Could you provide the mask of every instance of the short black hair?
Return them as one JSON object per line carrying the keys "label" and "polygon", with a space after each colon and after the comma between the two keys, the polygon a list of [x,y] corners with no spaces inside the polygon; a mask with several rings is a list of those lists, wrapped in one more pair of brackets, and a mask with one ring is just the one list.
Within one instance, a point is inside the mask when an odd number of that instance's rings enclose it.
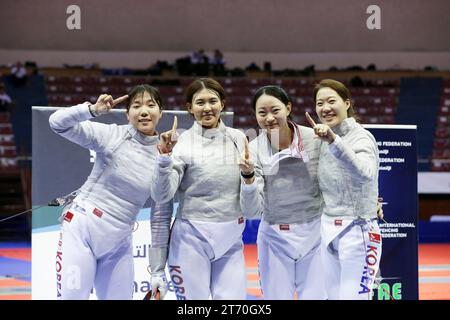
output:
{"label": "short black hair", "polygon": [[[261,87],[255,92],[253,99],[252,104],[252,106],[254,111],[256,111],[256,103],[259,98],[263,95],[265,94],[271,96],[272,96],[281,101],[286,106],[290,103],[292,108],[292,101],[290,97],[287,93],[282,87],[274,85],[269,85]],[[288,118],[289,120],[293,120],[290,113],[289,113]]]}
{"label": "short black hair", "polygon": [[144,93],[144,92],[148,92],[158,105],[160,110],[164,109],[163,101],[158,89],[154,87],[147,84],[139,84],[141,85],[137,85],[130,90],[129,94],[129,98],[126,110],[129,111],[131,104],[136,96],[145,94]]}

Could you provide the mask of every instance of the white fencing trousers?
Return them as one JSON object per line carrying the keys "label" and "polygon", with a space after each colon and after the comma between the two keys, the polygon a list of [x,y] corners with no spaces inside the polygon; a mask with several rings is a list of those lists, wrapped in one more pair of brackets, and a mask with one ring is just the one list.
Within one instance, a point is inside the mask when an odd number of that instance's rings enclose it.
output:
{"label": "white fencing trousers", "polygon": [[219,300],[242,300],[246,298],[246,271],[243,251],[242,232],[245,225],[244,220],[228,222],[206,222],[190,221],[183,219],[176,219],[172,227],[168,261],[169,271],[177,300],[206,300],[210,298]]}
{"label": "white fencing trousers", "polygon": [[262,220],[259,227],[257,240],[258,248],[258,262],[261,287],[264,299],[273,300],[292,300],[296,291],[299,300],[325,300],[326,296],[321,266],[320,253],[320,217],[310,222],[306,223],[284,225],[276,224],[271,225]]}
{"label": "white fencing trousers", "polygon": [[373,296],[373,286],[379,267],[382,250],[382,242],[379,227],[376,219],[366,220],[351,220],[337,219],[323,215],[322,220],[322,257],[327,293],[330,300],[371,300]]}
{"label": "white fencing trousers", "polygon": [[132,226],[118,221],[98,210],[94,213],[95,208],[85,203],[72,204],[63,212],[61,229],[56,256],[57,299],[88,299],[93,287],[99,300],[127,300],[132,299],[134,287],[134,269],[132,249]]}

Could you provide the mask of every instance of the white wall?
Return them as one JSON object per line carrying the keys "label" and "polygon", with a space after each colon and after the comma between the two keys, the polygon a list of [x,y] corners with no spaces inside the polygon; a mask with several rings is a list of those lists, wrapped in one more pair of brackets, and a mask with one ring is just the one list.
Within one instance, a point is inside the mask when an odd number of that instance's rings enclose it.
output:
{"label": "white wall", "polygon": [[[43,66],[58,65],[65,63],[85,63],[98,62],[109,67],[123,66],[134,67],[143,67],[152,63],[157,59],[172,60],[199,48],[209,51],[219,48],[225,52],[229,66],[241,66],[253,61],[260,63],[269,59],[276,68],[290,67],[302,67],[313,63],[321,69],[333,65],[342,66],[375,63],[381,67],[405,66],[414,68],[432,64],[449,70],[450,41],[448,41],[450,0],[393,0],[389,1],[355,0],[319,0],[315,1],[295,0],[144,0],[123,1],[119,0],[57,0],[28,1],[24,0],[1,0],[0,5],[0,65],[19,60],[34,60]],[[381,30],[369,30],[366,25],[367,7],[375,3],[381,7]],[[70,30],[66,27],[67,7],[71,4],[78,4],[81,10],[81,30]]]}

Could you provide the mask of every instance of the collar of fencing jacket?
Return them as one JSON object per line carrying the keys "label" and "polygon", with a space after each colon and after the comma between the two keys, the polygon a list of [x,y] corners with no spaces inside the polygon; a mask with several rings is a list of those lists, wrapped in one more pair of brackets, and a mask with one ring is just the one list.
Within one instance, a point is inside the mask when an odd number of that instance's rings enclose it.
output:
{"label": "collar of fencing jacket", "polygon": [[270,142],[267,137],[268,146],[269,150],[271,167],[273,167],[279,162],[284,159],[289,158],[295,158],[302,159],[301,151],[304,150],[302,140],[300,134],[300,129],[295,123],[291,122],[289,124],[293,131],[293,138],[291,143],[289,147],[282,150],[274,154],[272,154],[273,149]]}
{"label": "collar of fencing jacket", "polygon": [[356,121],[353,117],[349,117],[349,118],[344,119],[341,123],[331,128],[335,134],[336,134],[342,137],[343,136],[344,136],[355,127],[356,123]]}
{"label": "collar of fencing jacket", "polygon": [[132,138],[136,139],[139,142],[144,145],[150,145],[157,144],[159,139],[158,140],[159,135],[155,130],[155,135],[151,136],[146,135],[141,132],[131,125],[128,125],[128,131]]}
{"label": "collar of fencing jacket", "polygon": [[223,122],[223,121],[219,120],[219,124],[217,128],[204,128],[196,121],[194,121],[193,128],[194,132],[197,134],[209,139],[213,139],[220,135],[225,135],[226,127]]}

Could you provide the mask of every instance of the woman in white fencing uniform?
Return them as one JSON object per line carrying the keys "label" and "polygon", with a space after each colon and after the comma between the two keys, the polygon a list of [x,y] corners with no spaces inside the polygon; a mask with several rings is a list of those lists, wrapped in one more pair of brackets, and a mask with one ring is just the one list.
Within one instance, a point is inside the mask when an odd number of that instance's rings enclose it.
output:
{"label": "woman in white fencing uniform", "polygon": [[344,84],[334,80],[328,79],[322,81],[313,89],[317,115],[322,123],[317,125],[307,113],[307,118],[317,135],[324,143],[322,144],[318,172],[320,188],[325,202],[321,233],[323,264],[326,288],[329,299],[352,299],[366,300],[372,298],[372,289],[381,258],[381,236],[377,221],[378,177],[379,160],[377,143],[371,133],[356,122],[349,91]]}
{"label": "woman in white fencing uniform", "polygon": [[[103,124],[88,120],[109,112],[111,108],[128,99],[128,94],[115,100],[109,95],[101,94],[95,104],[85,103],[68,108],[60,109],[51,115],[49,121],[52,130],[63,137],[81,146],[95,151],[97,156],[92,171],[72,202],[64,208],[56,258],[57,284],[57,298],[62,299],[87,299],[93,287],[99,299],[131,299],[133,294],[134,278],[134,270],[132,246],[132,230],[137,215],[150,195],[150,186],[153,169],[156,161],[158,138],[155,128],[162,115],[162,101],[158,91],[153,87],[146,85],[138,85],[131,90],[126,112],[129,125]],[[152,219],[158,222],[152,224],[152,247],[150,255],[150,263],[152,274],[151,282],[155,295],[158,289],[163,297],[168,287],[163,273],[167,254],[168,232],[172,202],[164,205],[152,205]]]}
{"label": "woman in white fencing uniform", "polygon": [[241,187],[241,205],[245,214],[251,217],[262,215],[257,238],[260,281],[264,299],[293,299],[296,292],[299,299],[325,299],[325,291],[322,279],[320,257],[320,218],[322,213],[323,201],[318,185],[317,172],[321,140],[314,139],[314,131],[310,128],[295,124],[291,119],[292,103],[290,97],[281,87],[270,85],[257,90],[253,99],[253,105],[258,123],[263,132],[249,144],[249,154],[244,157],[241,167],[243,174],[243,183]]}
{"label": "woman in white fencing uniform", "polygon": [[246,137],[242,132],[225,126],[219,115],[224,108],[225,92],[221,85],[212,78],[203,78],[193,81],[188,87],[186,93],[186,108],[195,118],[193,126],[178,137],[175,145],[174,132],[170,131],[162,134],[161,154],[158,158],[158,164],[152,184],[152,198],[162,203],[173,198],[178,190],[179,206],[171,232],[168,264],[177,299],[221,299],[246,299],[246,279],[242,235],[245,224],[239,202],[240,184],[240,172],[238,163]]}

